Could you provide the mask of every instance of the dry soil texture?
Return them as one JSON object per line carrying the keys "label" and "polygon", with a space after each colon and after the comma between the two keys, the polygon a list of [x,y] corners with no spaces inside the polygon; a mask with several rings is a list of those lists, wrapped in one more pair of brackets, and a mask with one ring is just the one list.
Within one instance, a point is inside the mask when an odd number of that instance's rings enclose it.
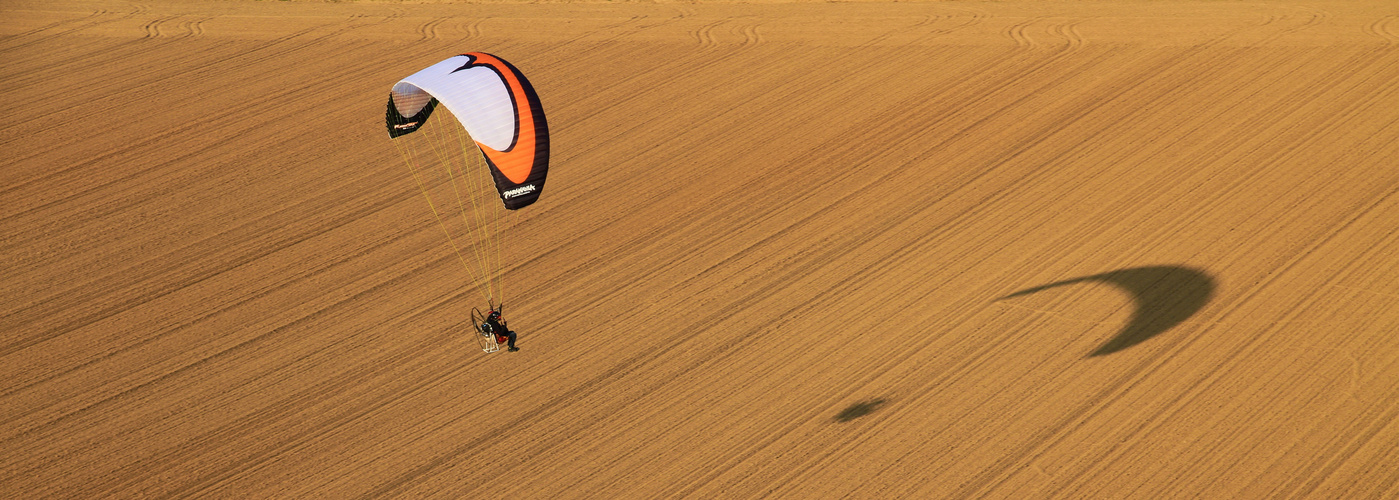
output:
{"label": "dry soil texture", "polygon": [[[0,81],[7,120],[0,136],[0,497],[889,498],[1396,498],[1399,490],[1399,5],[1389,0],[1322,2],[1024,2],[720,4],[342,4],[5,0],[0,11]],[[507,220],[507,313],[523,351],[483,354],[465,332],[467,311],[481,303],[382,127],[387,92],[399,78],[460,51],[490,51],[521,67],[541,94],[553,133],[553,167],[541,201]]]}

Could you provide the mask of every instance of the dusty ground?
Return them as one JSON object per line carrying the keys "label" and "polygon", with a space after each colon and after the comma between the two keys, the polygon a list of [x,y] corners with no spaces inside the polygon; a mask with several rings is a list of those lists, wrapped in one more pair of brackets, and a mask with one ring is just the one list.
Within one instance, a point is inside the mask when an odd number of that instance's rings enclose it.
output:
{"label": "dusty ground", "polygon": [[[8,119],[0,133],[0,497],[268,496],[506,498],[614,497],[1393,498],[1399,495],[1399,46],[1399,4],[1392,2],[1048,2],[440,5],[6,0],[0,7],[0,76]],[[397,79],[463,50],[495,52],[525,70],[542,96],[554,134],[554,163],[543,198],[506,228],[509,312],[523,351],[484,355],[464,333],[466,312],[478,301],[382,127],[385,95]]]}

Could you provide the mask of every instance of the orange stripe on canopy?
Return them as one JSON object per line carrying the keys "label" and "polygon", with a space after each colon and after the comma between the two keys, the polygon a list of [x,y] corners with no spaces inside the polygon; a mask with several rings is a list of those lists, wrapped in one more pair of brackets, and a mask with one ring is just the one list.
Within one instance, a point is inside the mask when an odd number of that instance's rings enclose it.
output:
{"label": "orange stripe on canopy", "polygon": [[473,52],[464,55],[474,57],[476,64],[493,67],[503,78],[509,90],[515,107],[517,131],[514,142],[504,151],[499,151],[478,142],[478,146],[504,176],[512,182],[518,184],[524,183],[528,178],[534,165],[537,152],[537,140],[534,111],[530,105],[532,98],[527,92],[519,77],[511,67],[498,58],[485,53]]}

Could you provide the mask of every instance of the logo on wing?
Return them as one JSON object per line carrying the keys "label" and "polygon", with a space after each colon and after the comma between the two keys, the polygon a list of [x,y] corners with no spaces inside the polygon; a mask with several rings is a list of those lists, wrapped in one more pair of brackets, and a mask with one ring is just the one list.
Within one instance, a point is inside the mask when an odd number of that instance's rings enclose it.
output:
{"label": "logo on wing", "polygon": [[532,184],[528,185],[525,185],[521,187],[505,191],[502,194],[505,199],[510,199],[526,195],[537,191],[538,190],[536,186]]}

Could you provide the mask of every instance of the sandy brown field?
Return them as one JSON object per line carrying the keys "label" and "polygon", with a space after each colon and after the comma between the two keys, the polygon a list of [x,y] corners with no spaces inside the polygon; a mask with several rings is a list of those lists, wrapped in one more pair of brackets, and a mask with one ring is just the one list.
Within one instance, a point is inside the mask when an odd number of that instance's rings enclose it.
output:
{"label": "sandy brown field", "polygon": [[[898,498],[1399,498],[1399,4],[1388,0],[1324,2],[1040,2],[665,4],[320,4],[238,1],[5,1],[0,4],[0,80],[7,119],[0,136],[0,497]],[[541,94],[553,134],[553,164],[542,201],[508,219],[505,285],[522,352],[483,354],[465,331],[470,307],[482,305],[382,127],[386,92],[400,77],[465,50],[494,52],[524,70]]]}

